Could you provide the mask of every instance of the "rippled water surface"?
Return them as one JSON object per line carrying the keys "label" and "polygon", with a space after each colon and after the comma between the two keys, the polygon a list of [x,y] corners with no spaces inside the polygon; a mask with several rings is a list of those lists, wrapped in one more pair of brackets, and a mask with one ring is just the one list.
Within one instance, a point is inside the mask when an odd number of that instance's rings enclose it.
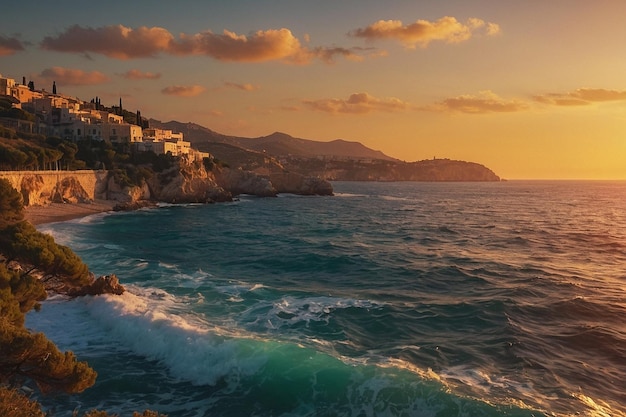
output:
{"label": "rippled water surface", "polygon": [[97,407],[125,415],[148,408],[174,416],[523,416],[558,415],[626,416],[626,182],[572,182],[512,181],[499,183],[334,183],[335,197],[301,197],[289,195],[264,199],[245,197],[231,204],[168,206],[134,212],[100,216],[39,227],[79,253],[96,274],[116,273],[129,290],[123,296],[67,300],[56,296],[45,303],[41,313],[29,315],[27,326],[46,332],[62,349],[71,349],[100,373],[97,384],[79,396],[43,398],[42,402],[60,417]]}

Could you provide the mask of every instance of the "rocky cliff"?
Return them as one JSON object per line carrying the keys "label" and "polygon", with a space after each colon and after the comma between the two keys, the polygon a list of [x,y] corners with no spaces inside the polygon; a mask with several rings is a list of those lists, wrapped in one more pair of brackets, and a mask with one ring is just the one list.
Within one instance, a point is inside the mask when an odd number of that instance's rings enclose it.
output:
{"label": "rocky cliff", "polygon": [[106,185],[109,174],[105,171],[82,170],[84,171],[0,171],[0,178],[6,178],[22,196],[24,205],[45,205],[52,202],[67,203],[87,203],[99,199],[106,199]]}
{"label": "rocky cliff", "polygon": [[144,199],[150,199],[155,201],[175,203],[206,203],[213,202],[228,201],[232,199],[232,193],[216,183],[215,175],[210,171],[207,171],[203,165],[199,163],[186,163],[182,162],[154,176],[147,181],[147,187],[151,195],[144,195]]}
{"label": "rocky cliff", "polygon": [[276,196],[278,192],[272,183],[268,178],[240,168],[235,169],[229,168],[220,168],[215,171],[216,181],[223,187],[229,190],[233,195],[246,194],[261,196],[263,197]]}
{"label": "rocky cliff", "polygon": [[289,193],[303,195],[333,195],[333,190],[332,185],[327,181],[318,177],[311,176],[307,176],[293,172],[272,172],[270,175],[270,181],[279,193]]}
{"label": "rocky cliff", "polygon": [[265,197],[274,196],[278,193],[291,193],[309,195],[315,194],[332,195],[332,186],[326,181],[293,173],[273,173],[271,178],[248,171],[214,166],[212,170],[207,170],[203,164],[181,160],[173,166],[144,180],[138,185],[125,185],[113,171],[0,171],[0,176],[9,180],[14,188],[21,194],[25,205],[46,205],[53,202],[68,203],[88,203],[98,199],[116,201],[120,203],[120,208],[132,208],[143,201],[178,203],[202,203],[230,201],[234,195],[247,194]]}

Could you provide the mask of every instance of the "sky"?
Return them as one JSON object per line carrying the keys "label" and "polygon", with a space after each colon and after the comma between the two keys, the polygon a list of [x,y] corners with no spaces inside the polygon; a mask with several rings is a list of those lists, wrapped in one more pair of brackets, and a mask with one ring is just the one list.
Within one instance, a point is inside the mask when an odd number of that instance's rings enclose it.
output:
{"label": "sky", "polygon": [[36,88],[51,91],[55,81],[58,92],[88,101],[98,96],[105,105],[117,105],[122,97],[124,108],[163,121],[193,122],[226,135],[257,137],[280,131],[296,137],[321,141],[340,139],[359,142],[405,162],[444,157],[481,163],[505,179],[626,179],[626,0],[336,0],[124,1],[90,2],[66,0],[51,2],[23,0],[2,5],[0,33],[0,75],[20,81],[33,81]]}

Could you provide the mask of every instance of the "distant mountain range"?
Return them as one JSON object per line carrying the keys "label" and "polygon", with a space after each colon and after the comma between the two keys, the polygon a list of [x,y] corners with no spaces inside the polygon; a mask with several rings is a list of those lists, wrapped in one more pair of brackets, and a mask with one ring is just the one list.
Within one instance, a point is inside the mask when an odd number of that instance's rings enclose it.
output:
{"label": "distant mountain range", "polygon": [[269,176],[278,171],[284,171],[331,180],[364,181],[499,181],[500,179],[493,171],[477,163],[444,159],[436,159],[413,162],[406,162],[387,156],[383,152],[371,149],[358,142],[347,141],[339,139],[327,142],[296,138],[284,133],[276,132],[270,135],[256,138],[249,138],[224,135],[194,123],[185,123],[170,121],[165,123],[155,120],[150,120],[150,126],[183,133],[185,139],[191,143],[194,148],[211,153],[214,157],[231,166]]}
{"label": "distant mountain range", "polygon": [[387,156],[383,152],[370,149],[359,142],[349,141],[338,139],[327,142],[296,138],[284,133],[276,132],[266,136],[255,138],[250,138],[224,135],[194,123],[183,123],[175,121],[171,121],[164,123],[154,120],[150,120],[150,126],[163,128],[183,133],[185,140],[190,141],[193,147],[207,149],[207,143],[219,143],[237,146],[245,149],[263,152],[276,157],[289,155],[301,157],[316,157],[362,159],[374,159],[392,161],[397,161],[397,159]]}

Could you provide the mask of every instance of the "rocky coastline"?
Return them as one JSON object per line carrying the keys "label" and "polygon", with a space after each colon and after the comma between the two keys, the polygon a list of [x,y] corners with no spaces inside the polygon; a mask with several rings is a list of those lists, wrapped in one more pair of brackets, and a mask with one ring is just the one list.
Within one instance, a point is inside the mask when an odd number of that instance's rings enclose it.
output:
{"label": "rocky coastline", "polygon": [[[208,170],[201,164],[187,162],[181,159],[176,165],[137,184],[125,184],[117,178],[113,171],[56,171],[0,172],[0,178],[6,178],[22,197],[27,216],[35,224],[45,223],[48,218],[54,221],[63,221],[91,212],[132,210],[160,203],[205,203],[226,202],[241,194],[247,194],[262,197],[273,197],[280,193],[289,193],[307,195],[333,195],[332,185],[328,181],[293,173],[276,173],[269,176],[265,176],[238,168],[218,167]],[[54,208],[50,211],[57,215],[45,216],[46,208]]]}

